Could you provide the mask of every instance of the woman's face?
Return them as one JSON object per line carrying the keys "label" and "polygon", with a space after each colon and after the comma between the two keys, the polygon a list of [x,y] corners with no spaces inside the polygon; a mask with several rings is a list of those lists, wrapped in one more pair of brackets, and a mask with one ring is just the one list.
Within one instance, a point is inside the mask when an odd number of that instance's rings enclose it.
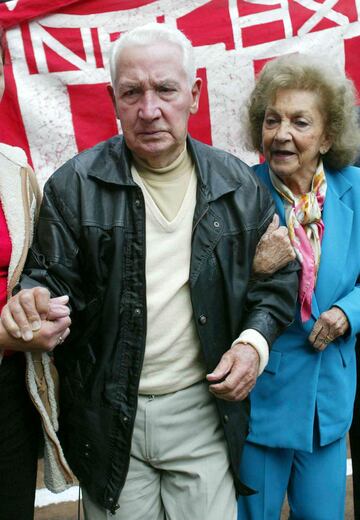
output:
{"label": "woman's face", "polygon": [[320,153],[326,153],[330,147],[329,141],[326,137],[324,118],[319,108],[318,95],[310,91],[291,89],[284,89],[277,92],[274,102],[268,105],[265,114],[262,130],[262,141],[264,155],[273,172],[289,187],[305,186],[305,192],[310,189],[312,178],[316,170],[319,161]]}
{"label": "woman's face", "polygon": [[0,101],[2,99],[5,87],[4,74],[3,66],[3,62],[1,48],[0,46]]}

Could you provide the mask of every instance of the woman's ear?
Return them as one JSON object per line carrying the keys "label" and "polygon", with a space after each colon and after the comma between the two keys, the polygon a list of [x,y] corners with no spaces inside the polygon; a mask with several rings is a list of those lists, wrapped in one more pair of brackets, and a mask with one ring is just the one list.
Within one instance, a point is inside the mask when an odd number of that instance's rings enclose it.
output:
{"label": "woman's ear", "polygon": [[322,144],[320,147],[319,151],[321,155],[325,155],[330,149],[332,144],[332,140],[330,138],[326,137],[325,136]]}

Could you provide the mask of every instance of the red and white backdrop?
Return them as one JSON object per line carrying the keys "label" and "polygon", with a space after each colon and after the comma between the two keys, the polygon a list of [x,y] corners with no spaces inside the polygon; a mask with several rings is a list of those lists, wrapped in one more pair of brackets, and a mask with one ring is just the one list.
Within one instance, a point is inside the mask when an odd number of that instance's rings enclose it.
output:
{"label": "red and white backdrop", "polygon": [[198,73],[204,80],[200,111],[190,122],[190,131],[194,137],[232,152],[250,163],[257,159],[244,148],[243,106],[254,83],[254,77],[265,61],[279,55],[301,51],[320,55],[332,64],[346,70],[360,90],[360,0],[50,0],[13,0],[0,4],[0,22],[7,30],[8,51],[10,59],[6,68],[7,91],[0,107],[0,141],[21,146],[27,153],[42,183],[66,160],[78,152],[121,131],[118,127],[106,89],[109,78],[107,63],[111,43],[125,31],[151,21],[164,22],[180,29],[191,39],[195,48]]}

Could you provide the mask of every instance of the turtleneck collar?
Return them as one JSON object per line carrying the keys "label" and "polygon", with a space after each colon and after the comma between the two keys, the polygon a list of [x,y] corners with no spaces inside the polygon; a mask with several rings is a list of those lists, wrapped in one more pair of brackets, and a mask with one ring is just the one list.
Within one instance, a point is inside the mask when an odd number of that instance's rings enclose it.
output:
{"label": "turtleneck collar", "polygon": [[178,157],[168,166],[161,168],[153,168],[148,165],[141,159],[133,154],[133,162],[136,169],[140,176],[148,180],[161,182],[165,180],[169,180],[178,178],[190,171],[192,164],[192,160],[185,144],[184,149]]}

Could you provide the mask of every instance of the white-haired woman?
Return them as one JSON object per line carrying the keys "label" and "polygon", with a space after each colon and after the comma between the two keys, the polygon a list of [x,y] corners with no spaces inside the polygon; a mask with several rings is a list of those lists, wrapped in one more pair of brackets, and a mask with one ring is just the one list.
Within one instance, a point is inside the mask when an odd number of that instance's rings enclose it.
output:
{"label": "white-haired woman", "polygon": [[242,481],[259,492],[255,495],[240,498],[238,519],[279,520],[284,497],[287,492],[290,508],[290,518],[306,520],[340,520],[344,518],[346,467],[346,435],[351,423],[356,381],[355,347],[356,335],[360,330],[360,289],[358,285],[360,270],[360,170],[350,165],[355,158],[360,137],[353,84],[342,73],[309,56],[291,55],[268,62],[259,76],[251,96],[249,108],[250,133],[253,148],[264,153],[266,162],[255,167],[256,174],[270,189],[282,224],[287,226],[290,241],[300,264],[298,306],[295,321],[273,345],[268,365],[251,394],[251,412],[250,431],[244,451],[240,472]]}

